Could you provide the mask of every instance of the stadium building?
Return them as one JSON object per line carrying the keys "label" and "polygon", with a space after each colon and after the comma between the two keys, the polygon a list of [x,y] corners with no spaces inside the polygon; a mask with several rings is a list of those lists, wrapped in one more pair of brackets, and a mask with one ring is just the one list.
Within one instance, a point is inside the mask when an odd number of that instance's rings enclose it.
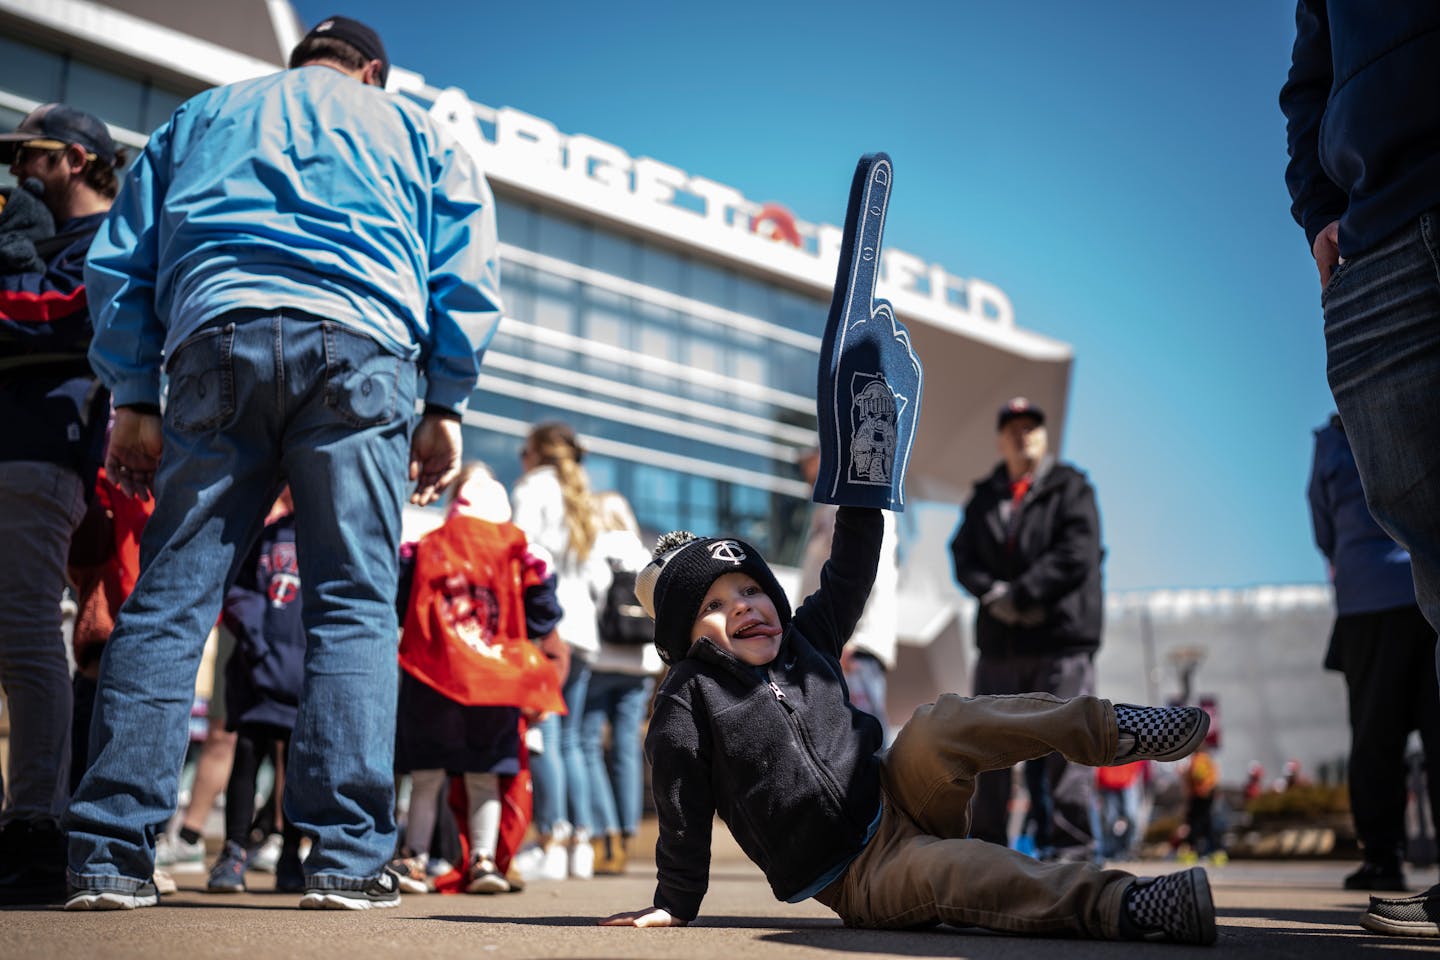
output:
{"label": "stadium building", "polygon": [[[521,109],[478,104],[463,90],[430,86],[416,64],[399,64],[391,71],[390,91],[433,112],[482,163],[497,199],[504,313],[465,421],[466,455],[486,460],[507,485],[517,477],[520,441],[532,423],[557,418],[575,425],[591,452],[586,463],[597,488],[625,493],[646,530],[731,531],[783,561],[796,561],[810,495],[795,466],[798,453],[816,442],[815,370],[835,272],[840,228],[800,221],[780,204],[755,202],[734,189],[590,136],[569,133]],[[925,396],[906,488],[912,506],[902,518],[902,664],[892,683],[897,718],[938,689],[965,689],[970,615],[950,575],[946,545],[972,481],[994,463],[994,410],[1008,396],[1025,393],[1046,409],[1055,447],[1063,441],[1072,351],[1068,345],[1020,328],[1004,291],[903,250],[905,238],[889,236],[879,293],[892,302],[927,369]],[[305,30],[287,0],[255,0],[218,4],[163,0],[0,0],[0,127],[10,129],[37,104],[61,100],[104,118],[122,143],[136,150],[178,104],[201,89],[275,71]],[[849,183],[836,183],[835,220],[842,221]]]}

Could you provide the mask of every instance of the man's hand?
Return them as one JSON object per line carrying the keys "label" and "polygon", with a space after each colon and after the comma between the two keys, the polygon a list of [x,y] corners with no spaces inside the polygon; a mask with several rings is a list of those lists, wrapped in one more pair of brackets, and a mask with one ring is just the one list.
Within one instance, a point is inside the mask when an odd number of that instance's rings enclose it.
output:
{"label": "man's hand", "polygon": [[1010,583],[1003,581],[995,581],[991,587],[980,599],[981,607],[998,621],[1007,625],[1015,625],[1018,620],[1018,614],[1013,599],[1010,594]]}
{"label": "man's hand", "polygon": [[1322,288],[1328,285],[1331,275],[1340,260],[1338,245],[1338,219],[1325,226],[1316,237],[1312,249],[1312,253],[1318,269]]}
{"label": "man's hand", "polygon": [[162,420],[160,415],[142,412],[126,407],[116,409],[104,464],[107,478],[118,486],[128,495],[144,501],[150,498],[163,446]]}
{"label": "man's hand", "polygon": [[422,506],[434,502],[459,473],[462,447],[460,421],[437,414],[425,414],[415,431],[412,440],[409,478],[417,485],[410,499],[412,503]]}
{"label": "man's hand", "polygon": [[657,907],[648,907],[640,910],[616,914],[599,921],[599,925],[610,926],[658,927],[684,927],[688,921],[674,917],[665,910]]}

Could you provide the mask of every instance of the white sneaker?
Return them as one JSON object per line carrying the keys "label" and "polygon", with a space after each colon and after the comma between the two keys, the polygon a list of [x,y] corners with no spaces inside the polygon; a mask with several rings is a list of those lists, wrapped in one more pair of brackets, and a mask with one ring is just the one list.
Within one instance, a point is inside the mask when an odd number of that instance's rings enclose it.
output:
{"label": "white sneaker", "polygon": [[524,845],[512,858],[511,867],[526,881],[539,879],[539,872],[544,859],[544,851],[538,843],[531,842]]}
{"label": "white sneaker", "polygon": [[163,895],[175,894],[178,890],[177,885],[171,874],[167,870],[156,868],[153,873],[152,880],[158,894]]}
{"label": "white sneaker", "polygon": [[283,839],[280,834],[271,833],[262,842],[250,856],[246,865],[246,869],[269,873],[275,872],[283,844]]}
{"label": "white sneaker", "polygon": [[177,835],[161,834],[156,841],[156,865],[165,867],[172,866],[183,868],[189,866],[205,867],[206,851],[203,837],[193,843],[188,842]]}
{"label": "white sneaker", "polygon": [[578,879],[591,879],[594,875],[594,849],[589,839],[587,831],[578,831],[568,846],[568,873],[571,878]]}

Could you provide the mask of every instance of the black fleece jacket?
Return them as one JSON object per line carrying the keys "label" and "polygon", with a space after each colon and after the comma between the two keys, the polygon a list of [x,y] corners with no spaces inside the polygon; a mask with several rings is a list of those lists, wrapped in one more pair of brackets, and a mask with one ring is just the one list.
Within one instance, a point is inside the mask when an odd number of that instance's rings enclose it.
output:
{"label": "black fleece jacket", "polygon": [[1044,621],[1033,627],[1003,624],[982,607],[977,614],[977,643],[981,653],[990,656],[1055,656],[1094,651],[1100,646],[1103,614],[1102,563],[1099,516],[1094,492],[1084,472],[1049,459],[1036,472],[1035,480],[1020,505],[1018,517],[1012,517],[1008,471],[1002,462],[989,477],[977,483],[951,547],[955,574],[960,583],[979,599],[998,581],[1008,582],[1017,608],[1044,611]]}
{"label": "black fleece jacket", "polygon": [[712,821],[717,812],[747,855],[763,870],[777,899],[790,898],[860,851],[881,804],[879,752],[883,738],[877,719],[852,707],[838,658],[864,609],[876,572],[884,527],[879,510],[843,507],[838,511],[830,558],[822,571],[820,586],[795,612],[775,660],[762,668],[747,665],[703,639],[668,674],[660,687],[645,743],[652,770],[652,790],[660,821],[656,857],[658,881],[654,904],[680,919],[694,919],[707,889]]}

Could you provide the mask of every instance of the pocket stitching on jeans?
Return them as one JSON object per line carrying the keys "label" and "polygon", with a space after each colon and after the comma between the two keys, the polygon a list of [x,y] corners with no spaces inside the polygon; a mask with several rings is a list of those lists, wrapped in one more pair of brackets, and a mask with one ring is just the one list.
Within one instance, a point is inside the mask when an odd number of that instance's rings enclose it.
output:
{"label": "pocket stitching on jeans", "polygon": [[217,413],[205,419],[193,421],[185,419],[183,412],[167,402],[166,409],[174,428],[187,432],[197,432],[213,429],[233,417],[235,410],[233,365],[233,323],[220,327],[212,328],[195,333],[179,345],[166,363],[167,370],[173,370],[179,358],[189,352],[200,347],[202,340],[210,344],[214,338],[220,338],[219,349],[220,356],[218,366],[221,376],[221,401]]}
{"label": "pocket stitching on jeans", "polygon": [[[322,330],[324,339],[326,364],[324,398],[325,405],[340,418],[352,426],[359,428],[373,427],[394,421],[399,394],[400,358],[391,354],[369,337],[332,321],[322,321]],[[335,346],[339,335],[353,337],[372,344],[388,362],[389,398],[384,411],[374,417],[362,418],[355,414],[350,406],[341,402],[341,390],[334,372],[334,361],[338,359]]]}
{"label": "pocket stitching on jeans", "polygon": [[1322,289],[1321,300],[1322,308],[1337,287],[1342,277],[1346,275],[1354,262],[1352,258],[1335,266],[1328,281]]}

